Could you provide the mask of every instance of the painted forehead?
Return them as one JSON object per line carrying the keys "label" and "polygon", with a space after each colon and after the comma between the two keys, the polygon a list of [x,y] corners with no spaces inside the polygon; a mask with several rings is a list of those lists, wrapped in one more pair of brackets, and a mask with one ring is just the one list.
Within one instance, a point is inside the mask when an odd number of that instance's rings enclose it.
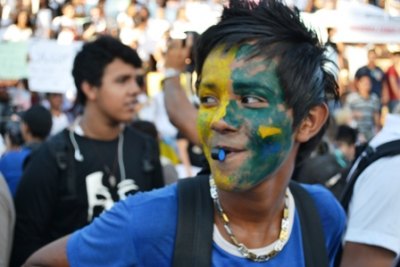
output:
{"label": "painted forehead", "polygon": [[235,92],[246,86],[251,86],[255,88],[262,88],[276,95],[282,96],[282,91],[276,71],[276,61],[259,56],[253,56],[252,51],[252,45],[246,44],[239,47],[233,47],[227,51],[221,46],[213,49],[207,57],[203,66],[202,73],[202,79],[200,82],[200,87],[209,87],[226,88],[226,86],[232,87]]}

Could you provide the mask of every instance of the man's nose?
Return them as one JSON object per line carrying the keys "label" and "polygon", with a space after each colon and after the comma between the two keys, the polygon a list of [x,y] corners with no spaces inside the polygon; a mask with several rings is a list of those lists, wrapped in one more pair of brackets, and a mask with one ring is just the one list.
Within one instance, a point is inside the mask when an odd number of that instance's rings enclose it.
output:
{"label": "man's nose", "polygon": [[220,107],[225,110],[220,111],[221,116],[216,116],[214,120],[212,121],[211,125],[211,129],[220,133],[227,133],[237,131],[238,127],[239,127],[237,117],[238,116],[237,112],[238,111],[234,109],[235,103],[234,101],[230,101],[230,103],[225,107]]}

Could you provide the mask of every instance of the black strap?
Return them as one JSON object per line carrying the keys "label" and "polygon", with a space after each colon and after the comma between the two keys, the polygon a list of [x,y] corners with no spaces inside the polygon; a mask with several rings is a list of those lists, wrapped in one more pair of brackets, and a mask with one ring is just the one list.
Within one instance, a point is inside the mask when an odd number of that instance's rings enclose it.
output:
{"label": "black strap", "polygon": [[177,233],[175,241],[175,245],[173,263],[173,267],[206,267],[211,266],[212,234],[213,232],[213,203],[209,191],[209,176],[204,175],[193,178],[181,179],[178,183],[178,218]]}
{"label": "black strap", "polygon": [[[211,266],[212,234],[213,232],[213,203],[209,193],[209,175],[205,175],[194,178],[189,178],[178,181],[178,221],[174,252],[173,265],[175,267],[191,266],[192,267],[206,267]],[[290,182],[290,188],[294,198],[299,216],[302,232],[303,248],[306,267],[328,267],[329,265],[323,230],[319,214],[313,200],[306,190],[295,182]]]}
{"label": "black strap", "polygon": [[293,196],[298,213],[301,226],[303,246],[303,250],[305,259],[305,267],[328,267],[329,265],[328,255],[326,249],[324,233],[319,213],[315,205],[314,201],[306,190],[297,183],[292,180],[289,186]]}
{"label": "black strap", "polygon": [[346,186],[340,199],[341,204],[347,213],[348,208],[353,192],[355,184],[359,176],[370,164],[379,159],[383,157],[387,157],[396,155],[400,154],[400,140],[395,140],[390,142],[385,143],[375,148],[369,146],[362,152],[360,161],[356,168],[353,172],[348,175],[352,175],[346,178],[347,182]]}
{"label": "black strap", "polygon": [[70,143],[69,136],[69,129],[64,129],[63,131],[53,136],[47,141],[50,151],[52,155],[55,159],[59,170],[59,175],[62,182],[66,185],[67,193],[60,197],[67,200],[70,199],[74,199],[77,197],[76,186],[76,176],[75,161],[72,144]]}

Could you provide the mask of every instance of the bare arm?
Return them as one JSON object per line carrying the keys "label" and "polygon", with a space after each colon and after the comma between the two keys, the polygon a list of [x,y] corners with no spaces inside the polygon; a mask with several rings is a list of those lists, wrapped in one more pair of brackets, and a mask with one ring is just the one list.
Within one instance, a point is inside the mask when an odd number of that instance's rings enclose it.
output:
{"label": "bare arm", "polygon": [[[182,88],[180,82],[179,77],[171,77],[164,81],[165,106],[171,123],[180,130],[185,137],[195,144],[199,144],[199,139],[196,125],[197,115],[198,113],[196,109],[189,100],[185,92]],[[190,49],[192,45],[192,38],[189,37],[184,47],[181,42],[172,42],[167,51],[165,58],[165,68],[172,68],[177,70],[183,72],[186,66],[185,60],[189,57]]]}
{"label": "bare arm", "polygon": [[199,138],[196,125],[197,115],[198,113],[196,109],[193,105],[189,100],[185,92],[181,87],[178,76],[165,80],[165,86],[164,90],[165,94],[165,104],[168,115],[171,122],[174,126],[180,130],[185,137],[189,139],[192,143],[199,144]]}
{"label": "bare arm", "polygon": [[190,177],[192,176],[191,168],[191,164],[188,151],[187,149],[188,149],[189,144],[188,140],[184,138],[181,138],[177,140],[177,144],[178,152],[180,159],[184,167],[187,176]]}
{"label": "bare arm", "polygon": [[394,75],[390,75],[388,78],[388,81],[390,85],[389,90],[391,90],[393,93],[397,98],[398,99],[400,99],[400,89],[398,83],[397,84],[396,77]]}
{"label": "bare arm", "polygon": [[380,114],[379,112],[375,112],[374,115],[374,122],[375,128],[377,132],[381,129],[381,123]]}
{"label": "bare arm", "polygon": [[391,267],[395,258],[395,253],[389,250],[385,249],[381,247],[373,246],[357,243],[350,242],[346,242],[344,247],[343,254],[341,261],[340,267]]}
{"label": "bare arm", "polygon": [[68,267],[69,265],[66,253],[66,246],[69,236],[66,236],[55,241],[47,245],[40,249],[30,256],[23,266],[24,267]]}

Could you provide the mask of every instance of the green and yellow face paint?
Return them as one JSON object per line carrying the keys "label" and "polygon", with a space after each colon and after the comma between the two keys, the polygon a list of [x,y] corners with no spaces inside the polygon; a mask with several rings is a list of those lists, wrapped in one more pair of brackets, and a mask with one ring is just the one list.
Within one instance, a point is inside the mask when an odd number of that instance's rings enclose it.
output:
{"label": "green and yellow face paint", "polygon": [[[282,164],[290,152],[293,143],[292,116],[285,103],[283,92],[276,74],[276,67],[273,60],[268,60],[258,57],[248,58],[251,52],[251,45],[243,45],[238,48],[232,48],[226,53],[221,46],[213,50],[207,57],[202,70],[202,76],[198,92],[201,103],[199,111],[198,128],[206,157],[210,165],[212,174],[218,187],[224,190],[237,191],[242,191],[252,188],[272,175]],[[228,154],[224,160],[216,160],[212,158],[211,153],[213,149],[220,149]]]}

